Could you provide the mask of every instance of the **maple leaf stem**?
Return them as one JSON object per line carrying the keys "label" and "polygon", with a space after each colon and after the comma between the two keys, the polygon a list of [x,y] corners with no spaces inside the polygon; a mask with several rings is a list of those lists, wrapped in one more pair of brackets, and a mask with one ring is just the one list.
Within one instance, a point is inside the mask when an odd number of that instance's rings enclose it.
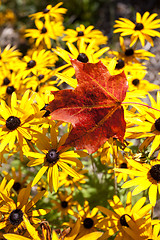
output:
{"label": "maple leaf stem", "polygon": [[133,105],[134,104],[147,107],[160,112],[160,110],[157,109],[147,105],[141,103],[131,102],[122,102],[121,105],[123,104],[124,105]]}

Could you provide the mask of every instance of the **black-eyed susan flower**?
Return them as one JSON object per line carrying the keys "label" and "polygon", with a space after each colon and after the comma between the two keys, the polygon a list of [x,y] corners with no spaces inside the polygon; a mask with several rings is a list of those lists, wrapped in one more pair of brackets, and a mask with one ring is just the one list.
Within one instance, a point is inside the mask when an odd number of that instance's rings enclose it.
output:
{"label": "black-eyed susan flower", "polygon": [[57,40],[57,37],[62,36],[64,29],[64,28],[61,22],[52,22],[46,21],[44,24],[43,22],[39,20],[35,20],[35,24],[37,29],[27,29],[26,32],[25,37],[30,37],[34,39],[36,39],[35,44],[37,48],[40,44],[44,45],[45,44],[49,50],[50,48],[51,50],[51,39]]}
{"label": "black-eyed susan flower", "polygon": [[17,172],[16,170],[13,166],[11,169],[12,177],[8,172],[4,171],[2,172],[6,178],[6,179],[10,181],[12,179],[14,180],[14,184],[13,184],[12,188],[16,193],[20,193],[19,192],[22,188],[26,187],[27,183],[28,182],[26,182],[29,176],[28,175],[24,177],[22,173],[22,172],[20,165]]}
{"label": "black-eyed susan flower", "polygon": [[15,92],[17,94],[18,98],[21,97],[26,90],[26,88],[24,84],[22,82],[21,78],[17,73],[16,71],[11,71],[5,68],[2,68],[1,70],[2,72],[0,82],[0,98],[4,100],[10,105],[11,97],[12,93]]}
{"label": "black-eyed susan flower", "polygon": [[151,103],[151,107],[147,105],[143,106],[145,104],[141,103],[137,104],[133,104],[134,108],[136,108],[140,114],[141,115],[139,119],[138,120],[136,115],[131,118],[130,118],[129,122],[133,124],[135,124],[130,127],[127,127],[126,132],[126,137],[131,139],[132,138],[146,138],[139,148],[141,150],[145,148],[152,142],[151,148],[148,156],[150,157],[159,146],[160,144],[160,104],[159,106],[160,100],[160,92],[157,92],[157,103],[154,99],[149,93],[148,96],[149,96]]}
{"label": "black-eyed susan flower", "polygon": [[151,206],[155,206],[157,198],[157,192],[158,190],[160,194],[159,188],[160,178],[160,166],[159,161],[154,161],[150,164],[144,163],[142,164],[137,162],[137,161],[130,159],[128,159],[129,164],[134,168],[133,170],[129,169],[115,168],[116,173],[117,172],[121,172],[135,176],[137,176],[137,178],[135,178],[126,182],[122,185],[122,188],[128,188],[134,186],[138,186],[133,190],[132,195],[136,195],[143,191],[147,189],[149,189],[149,193],[148,191],[150,203],[153,205]]}
{"label": "black-eyed susan flower", "polygon": [[[96,40],[94,39],[91,40],[89,44],[86,44],[83,38],[82,38],[77,45],[77,47],[73,44],[69,42],[66,44],[69,50],[69,51],[63,49],[59,47],[56,47],[56,49],[52,49],[57,55],[63,59],[63,60],[67,63],[56,69],[57,72],[62,72],[61,74],[57,73],[56,76],[63,80],[61,80],[60,84],[65,81],[66,83],[75,88],[77,82],[76,78],[75,80],[71,79],[71,81],[68,81],[70,76],[72,78],[75,73],[75,71],[71,63],[70,58],[76,59],[80,61],[81,62],[85,63],[89,62],[94,63],[98,62],[100,57],[102,57],[102,55],[108,51],[109,47],[104,47],[100,49],[99,48],[95,49]],[[68,78],[66,77],[69,76]]]}
{"label": "black-eyed susan flower", "polygon": [[114,33],[121,33],[121,36],[126,36],[131,35],[131,42],[130,46],[132,46],[136,43],[137,39],[139,39],[143,47],[145,44],[145,40],[147,40],[153,47],[153,41],[151,37],[156,37],[156,36],[160,37],[160,33],[154,29],[160,28],[160,19],[154,19],[156,18],[158,14],[154,13],[150,15],[149,12],[145,12],[142,17],[138,11],[136,14],[136,22],[134,23],[129,20],[125,18],[120,18],[120,19],[115,21],[116,23],[113,28],[117,28],[114,31]]}
{"label": "black-eyed susan flower", "polygon": [[[160,223],[158,219],[153,220],[152,221],[150,213],[145,216],[145,221],[142,222],[141,225],[138,226],[140,231],[139,230],[140,234],[138,235],[137,235],[135,239],[142,240],[147,240],[151,239],[158,240],[160,239],[159,232],[160,228],[159,223]],[[129,228],[127,228],[123,227],[124,231],[127,232],[128,235],[132,237],[135,233],[136,224],[131,220],[129,216],[126,216],[126,219],[129,226]]]}
{"label": "black-eyed susan flower", "polygon": [[63,186],[66,187],[70,187],[72,192],[77,189],[80,190],[82,189],[81,183],[82,184],[86,183],[87,176],[85,174],[89,171],[87,170],[75,168],[73,166],[73,170],[74,168],[77,173],[78,171],[79,177],[79,178],[74,177],[70,176],[67,172],[63,171],[62,170],[59,174],[59,187]]}
{"label": "black-eyed susan flower", "polygon": [[124,38],[122,37],[119,38],[121,49],[119,52],[115,51],[110,51],[109,53],[114,55],[115,56],[119,59],[125,60],[124,61],[125,63],[128,62],[134,63],[133,62],[139,63],[140,58],[142,60],[149,60],[149,57],[155,57],[155,55],[150,52],[147,51],[143,49],[135,49],[131,47],[129,47],[127,48],[124,43]]}
{"label": "black-eyed susan flower", "polygon": [[27,55],[28,56],[24,56],[20,72],[19,73],[20,76],[24,78],[28,76],[28,75],[32,73],[33,74],[37,76],[39,75],[39,71],[45,70],[46,69],[51,66],[54,66],[54,64],[57,59],[57,57],[49,51],[47,51],[44,49],[43,49],[39,51],[34,51],[31,57]]}
{"label": "black-eyed susan flower", "polygon": [[96,43],[95,47],[100,45],[102,44],[106,44],[107,40],[107,37],[103,35],[103,33],[99,30],[94,29],[94,26],[88,26],[86,29],[85,27],[82,23],[80,26],[76,28],[76,30],[71,29],[67,29],[64,33],[66,36],[61,40],[66,41],[72,43],[77,41],[79,45],[79,42],[82,37],[85,40],[83,41],[89,43],[92,39],[96,39]]}
{"label": "black-eyed susan flower", "polygon": [[10,240],[17,240],[15,239],[22,240],[40,240],[42,239],[39,234],[38,232],[33,225],[32,226],[28,219],[24,218],[24,221],[26,225],[26,227],[30,236],[32,237],[28,238],[28,233],[26,238],[26,233],[25,235],[25,236],[24,236],[17,234],[10,233],[4,234],[3,235],[4,238]]}
{"label": "black-eyed susan flower", "polygon": [[29,152],[25,153],[29,158],[30,156],[32,160],[29,161],[28,166],[30,167],[44,164],[36,175],[33,181],[32,186],[33,186],[40,180],[44,173],[48,170],[47,176],[47,180],[49,184],[49,188],[52,193],[53,189],[57,192],[59,185],[59,179],[58,181],[59,175],[59,171],[57,170],[61,169],[67,172],[70,176],[78,178],[81,176],[72,168],[68,165],[78,166],[80,169],[83,166],[81,162],[77,159],[80,155],[73,151],[66,151],[70,148],[65,149],[63,148],[59,150],[61,145],[63,145],[66,139],[68,134],[64,134],[61,138],[59,142],[58,141],[57,136],[58,138],[58,130],[57,132],[53,126],[51,129],[51,136],[50,138],[44,135],[39,134],[38,139],[36,145],[41,152]]}
{"label": "black-eyed susan flower", "polygon": [[72,194],[68,194],[67,192],[59,192],[56,200],[51,200],[51,202],[55,205],[51,208],[53,209],[57,209],[58,213],[59,211],[62,217],[65,215],[69,215],[68,214],[74,215],[73,208],[76,204],[77,203],[73,201],[73,197]]}
{"label": "black-eyed susan flower", "polygon": [[[22,149],[23,147],[24,141],[26,141],[26,139],[31,140],[32,138],[31,128],[30,128],[32,120],[34,119],[34,112],[30,103],[29,98],[30,91],[26,91],[20,101],[17,100],[17,97],[15,92],[13,92],[11,99],[11,107],[7,106],[7,105],[3,100],[1,101],[0,110],[0,140],[1,138],[0,152],[2,152],[8,144],[10,150],[12,150],[17,142]],[[42,111],[41,116],[44,115]]]}
{"label": "black-eyed susan flower", "polygon": [[116,75],[122,72],[123,70],[126,76],[131,74],[132,72],[137,71],[144,71],[146,68],[146,66],[145,66],[140,63],[134,63],[134,64],[130,62],[126,62],[124,59],[118,58],[117,57],[113,58],[107,56],[101,60],[107,68],[109,71],[111,75]]}
{"label": "black-eyed susan flower", "polygon": [[148,92],[158,89],[159,89],[159,86],[155,84],[151,83],[147,80],[144,79],[144,78],[147,73],[147,71],[146,70],[142,70],[140,71],[132,71],[130,75],[127,76],[127,78],[129,86],[129,91],[140,90],[142,90]]}
{"label": "black-eyed susan flower", "polygon": [[0,66],[4,65],[2,64],[7,64],[11,61],[13,61],[13,62],[18,60],[21,55],[21,53],[15,48],[17,47],[12,47],[9,45],[7,45],[3,51],[0,47]]}
{"label": "black-eyed susan flower", "polygon": [[[116,165],[115,163],[116,168],[132,169],[132,168],[129,164],[125,157],[122,153],[123,152],[118,151]],[[134,178],[134,176],[130,174],[131,175],[125,174],[127,173],[123,173],[119,172],[121,173],[116,172],[115,174],[117,183],[119,183],[123,180],[125,182],[127,181],[128,177],[132,179]],[[110,173],[114,171],[111,169],[107,172]]]}
{"label": "black-eyed susan flower", "polygon": [[86,235],[90,233],[98,231],[97,230],[97,224],[102,220],[103,216],[101,213],[98,213],[98,208],[92,208],[94,209],[90,210],[89,202],[85,200],[83,208],[79,203],[77,206],[77,212],[74,213],[74,216],[78,218],[76,219],[80,219],[80,225],[79,232],[77,228],[78,236],[77,234],[77,239],[80,239],[81,237],[85,237]]}
{"label": "black-eyed susan flower", "polygon": [[36,92],[41,92],[41,88],[45,85],[49,92],[50,89],[50,92],[58,90],[55,86],[57,83],[57,81],[53,79],[53,77],[54,71],[52,71],[49,69],[43,69],[42,71],[40,70],[38,74],[39,75],[36,75],[30,76],[24,79],[23,80],[23,84],[25,85],[27,89],[30,89]]}
{"label": "black-eyed susan flower", "polygon": [[56,21],[56,22],[64,20],[63,19],[62,14],[64,14],[68,11],[67,10],[66,8],[60,8],[60,7],[63,3],[64,2],[60,2],[54,6],[51,5],[47,5],[45,9],[43,11],[32,14],[29,16],[33,19],[37,19],[44,18],[45,20]]}
{"label": "black-eyed susan flower", "polygon": [[5,233],[12,232],[17,232],[17,230],[22,230],[22,231],[26,228],[27,228],[26,222],[30,222],[33,224],[37,224],[41,222],[41,220],[37,218],[38,216],[43,215],[44,215],[50,211],[51,210],[43,209],[32,210],[32,207],[37,203],[39,199],[41,199],[45,192],[46,191],[43,191],[39,193],[29,201],[29,199],[31,188],[31,184],[32,183],[28,184],[27,188],[22,189],[19,193],[17,199],[17,201],[15,201],[11,198],[10,198],[5,194],[1,192],[0,194],[0,198],[5,202],[0,208],[0,210],[4,218],[0,220],[0,229],[4,229]]}
{"label": "black-eyed susan flower", "polygon": [[[135,237],[140,235],[139,225],[140,225],[146,221],[142,218],[151,210],[152,206],[151,204],[146,204],[148,205],[143,206],[146,200],[146,197],[143,197],[137,201],[133,207],[132,208],[131,199],[131,193],[130,191],[127,195],[126,205],[125,209],[121,202],[118,196],[114,195],[112,200],[108,200],[108,201],[110,205],[113,209],[115,211],[112,211],[106,208],[101,206],[97,206],[97,207],[102,213],[106,215],[106,216],[101,222],[97,224],[97,227],[100,228],[105,231],[105,232],[100,239],[107,239],[111,236],[116,235],[115,239],[117,240],[126,239],[130,240],[137,239],[139,239]],[[133,221],[133,222],[135,226],[135,230],[131,236],[130,237],[124,229],[125,228],[129,228],[128,219],[128,218]]]}

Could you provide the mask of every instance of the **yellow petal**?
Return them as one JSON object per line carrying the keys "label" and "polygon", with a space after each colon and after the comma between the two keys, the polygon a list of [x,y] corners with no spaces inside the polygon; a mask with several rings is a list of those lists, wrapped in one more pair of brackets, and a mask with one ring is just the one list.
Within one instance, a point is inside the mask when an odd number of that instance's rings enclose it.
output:
{"label": "yellow petal", "polygon": [[48,166],[43,166],[36,175],[32,183],[32,186],[34,186],[41,178],[48,168]]}
{"label": "yellow petal", "polygon": [[4,234],[3,237],[4,235],[5,239],[10,240],[30,240],[30,238],[26,238],[26,237],[15,234]]}
{"label": "yellow petal", "polygon": [[149,189],[149,197],[150,203],[153,205],[151,206],[155,206],[157,198],[157,185],[156,184],[152,184]]}

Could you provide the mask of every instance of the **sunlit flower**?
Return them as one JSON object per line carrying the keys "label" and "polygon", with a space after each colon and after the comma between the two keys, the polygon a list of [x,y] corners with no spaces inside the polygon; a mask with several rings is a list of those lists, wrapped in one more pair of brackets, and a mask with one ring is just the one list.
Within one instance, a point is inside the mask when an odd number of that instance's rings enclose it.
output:
{"label": "sunlit flower", "polygon": [[83,208],[79,203],[77,206],[77,212],[73,213],[75,214],[73,215],[79,219],[80,219],[80,228],[78,233],[77,238],[78,239],[90,233],[98,231],[97,230],[97,224],[102,220],[103,216],[101,213],[98,213],[98,208],[94,208],[91,210],[90,211],[89,202],[85,200]]}
{"label": "sunlit flower", "polygon": [[7,45],[3,51],[0,49],[0,66],[3,66],[1,65],[6,64],[11,61],[16,61],[21,55],[21,53],[15,48],[17,47],[12,47],[9,45]]}
{"label": "sunlit flower", "polygon": [[3,219],[0,220],[0,229],[4,229],[6,233],[11,232],[16,232],[16,231],[21,229],[22,230],[28,227],[29,226],[25,223],[29,220],[32,224],[36,224],[41,222],[41,220],[37,218],[38,216],[43,215],[49,212],[50,210],[45,209],[31,210],[34,205],[36,204],[39,199],[41,199],[45,192],[46,191],[43,191],[39,193],[33,198],[29,201],[28,201],[30,194],[31,188],[31,184],[28,184],[27,188],[22,189],[18,195],[16,203],[13,199],[12,199],[7,196],[3,193],[1,191],[0,195],[1,199],[5,201],[5,202],[1,208],[0,206],[0,210],[3,215]]}
{"label": "sunlit flower", "polygon": [[[34,112],[29,101],[29,91],[26,91],[21,100],[20,103],[17,99],[15,92],[13,92],[11,99],[11,107],[7,106],[7,105],[3,100],[1,101],[0,110],[0,140],[1,138],[0,153],[8,144],[11,151],[13,149],[16,142],[18,142],[20,147],[22,148],[24,143],[23,141],[26,139],[31,140],[32,138],[31,128],[30,128],[32,120],[34,119]],[[43,115],[43,111],[41,114]]]}
{"label": "sunlit flower", "polygon": [[[113,200],[108,200],[108,201],[110,205],[113,209],[115,211],[112,211],[107,208],[101,206],[97,206],[97,207],[100,211],[106,215],[106,217],[98,224],[97,225],[98,228],[100,228],[105,231],[105,232],[100,239],[107,239],[111,236],[117,233],[116,237],[114,238],[117,240],[125,239],[132,240],[138,239],[139,238],[135,237],[140,235],[140,231],[139,226],[140,225],[146,221],[143,218],[146,214],[147,213],[151,210],[152,206],[151,204],[146,204],[148,205],[143,206],[146,200],[146,197],[143,197],[137,201],[133,207],[132,208],[131,199],[131,192],[127,193],[126,207],[124,208],[119,198],[115,195],[113,196]],[[133,232],[131,236],[130,237],[124,229],[128,228],[129,229],[130,229],[128,219],[131,220],[135,227],[135,231]]]}
{"label": "sunlit flower", "polygon": [[136,115],[129,119],[129,122],[135,125],[136,123],[136,126],[127,127],[126,132],[126,137],[131,139],[132,138],[146,138],[143,142],[139,148],[141,150],[145,148],[152,142],[151,148],[148,156],[150,157],[153,153],[159,147],[160,143],[160,92],[157,92],[157,102],[155,101],[153,97],[149,94],[150,102],[151,100],[151,109],[149,105],[142,106],[145,104],[141,103],[137,104],[133,104],[134,108],[136,108],[142,117],[138,119]]}
{"label": "sunlit flower", "polygon": [[64,29],[64,28],[61,22],[52,22],[46,21],[44,24],[43,22],[39,20],[35,20],[35,24],[37,28],[38,29],[27,29],[26,32],[25,37],[30,37],[37,40],[35,42],[36,47],[37,47],[41,44],[45,43],[48,49],[52,48],[51,47],[51,39],[57,40],[57,37],[62,36]]}
{"label": "sunlit flower", "polygon": [[81,169],[77,169],[73,167],[73,170],[74,168],[77,173],[78,171],[79,177],[80,178],[73,177],[68,174],[68,173],[64,171],[60,172],[59,177],[59,187],[63,186],[66,187],[70,187],[72,192],[77,189],[80,190],[82,189],[81,183],[82,184],[86,183],[87,176],[85,174],[89,171],[87,170]]}
{"label": "sunlit flower", "polygon": [[10,181],[12,179],[14,180],[14,184],[13,184],[12,188],[16,193],[20,193],[19,192],[22,188],[26,187],[27,183],[26,180],[27,180],[29,176],[28,175],[24,177],[22,174],[22,171],[20,166],[18,170],[18,175],[14,167],[12,167],[11,169],[12,177],[9,173],[5,171],[1,172],[5,175],[6,179]]}
{"label": "sunlit flower", "polygon": [[79,43],[76,48],[76,46],[69,42],[66,44],[69,50],[69,51],[63,49],[59,47],[55,47],[57,48],[52,50],[64,60],[67,63],[61,66],[56,69],[57,72],[63,72],[61,73],[57,73],[56,76],[58,76],[61,80],[59,84],[63,83],[61,82],[65,82],[70,86],[75,88],[77,84],[77,80],[69,77],[73,77],[73,76],[75,73],[75,71],[71,63],[70,58],[79,60],[80,61],[84,63],[85,63],[89,62],[94,63],[98,62],[104,53],[108,51],[109,47],[105,47],[100,49],[95,49],[95,46],[96,40],[94,39],[93,38],[89,44],[86,44],[83,38],[81,39],[80,39]]}
{"label": "sunlit flower", "polygon": [[96,30],[95,31],[94,26],[88,26],[86,29],[85,26],[81,24],[80,26],[76,28],[76,30],[71,29],[67,29],[64,33],[66,36],[61,40],[66,41],[72,43],[78,41],[78,44],[81,38],[84,38],[84,42],[91,42],[92,39],[96,39],[96,43],[95,47],[100,45],[102,44],[106,44],[107,40],[107,37],[103,35],[101,31],[100,30]]}
{"label": "sunlit flower", "polygon": [[45,9],[42,12],[38,12],[30,15],[30,16],[32,19],[36,19],[45,18],[45,20],[52,20],[52,19],[57,22],[63,20],[62,14],[65,14],[67,11],[67,9],[63,8],[59,8],[63,3],[64,2],[60,2],[54,6],[50,5],[47,5]]}
{"label": "sunlit flower", "polygon": [[125,46],[123,37],[120,37],[120,42],[121,50],[123,50],[118,52],[116,51],[110,51],[109,53],[114,55],[119,59],[120,59],[124,60],[125,63],[128,62],[134,63],[133,62],[139,63],[140,58],[141,59],[145,60],[149,60],[149,57],[155,57],[155,55],[150,52],[147,51],[143,49],[135,49],[131,47],[126,48],[126,46]]}
{"label": "sunlit flower", "polygon": [[62,217],[69,214],[74,215],[73,208],[76,204],[77,203],[73,201],[73,197],[72,194],[67,195],[69,194],[66,192],[62,193],[64,192],[59,192],[56,200],[51,200],[51,202],[55,205],[51,208],[53,209],[57,209],[58,212],[60,212]]}
{"label": "sunlit flower", "polygon": [[57,56],[56,58],[54,53],[53,55],[50,51],[45,51],[45,49],[40,50],[42,51],[34,51],[34,52],[30,58],[28,55],[23,57],[23,64],[20,71],[19,75],[24,78],[28,76],[31,73],[37,76],[39,75],[39,71],[45,70],[47,68],[51,66],[54,66],[54,64],[57,59]]}
{"label": "sunlit flower", "polygon": [[147,71],[143,70],[139,71],[135,71],[131,72],[131,74],[127,76],[127,78],[129,85],[129,91],[140,90],[142,90],[148,92],[158,89],[159,89],[159,86],[155,84],[151,83],[147,80],[144,79],[145,75],[146,75]]}
{"label": "sunlit flower", "polygon": [[53,190],[57,191],[59,186],[59,179],[58,181],[59,175],[59,171],[58,173],[59,168],[67,172],[70,176],[79,178],[80,177],[78,173],[72,168],[67,164],[70,164],[82,168],[82,163],[76,158],[80,156],[76,152],[72,151],[66,151],[69,149],[63,148],[60,151],[59,149],[61,145],[63,145],[67,137],[67,135],[66,134],[62,136],[59,142],[58,141],[57,136],[58,138],[58,132],[52,126],[51,131],[51,138],[49,138],[44,135],[43,136],[39,135],[38,140],[36,144],[38,148],[41,152],[32,152],[24,153],[31,159],[28,164],[29,167],[43,164],[43,165],[35,177],[32,186],[33,186],[40,180],[44,173],[48,170],[47,176],[47,180],[49,184],[50,191],[52,192]]}
{"label": "sunlit flower", "polygon": [[136,14],[136,22],[134,23],[129,20],[125,18],[119,18],[121,19],[114,21],[117,23],[113,26],[118,29],[116,29],[115,28],[114,33],[118,33],[121,32],[121,36],[124,36],[131,35],[131,42],[130,46],[133,46],[137,40],[138,39],[139,39],[143,47],[145,44],[145,40],[147,40],[153,47],[153,41],[151,37],[155,37],[156,36],[160,37],[160,33],[154,29],[160,28],[160,19],[154,19],[156,18],[158,14],[154,13],[149,16],[149,12],[145,12],[142,17],[138,11]]}
{"label": "sunlit flower", "polygon": [[139,193],[149,188],[149,192],[148,192],[150,203],[154,206],[155,206],[157,198],[157,192],[158,190],[160,194],[160,184],[159,186],[160,180],[160,166],[159,161],[155,161],[150,164],[144,163],[142,164],[137,162],[137,161],[130,159],[128,159],[129,164],[134,168],[133,170],[129,169],[115,168],[115,171],[133,175],[138,177],[126,182],[122,185],[122,188],[128,188],[134,186],[138,186],[133,190],[132,195],[140,194]]}

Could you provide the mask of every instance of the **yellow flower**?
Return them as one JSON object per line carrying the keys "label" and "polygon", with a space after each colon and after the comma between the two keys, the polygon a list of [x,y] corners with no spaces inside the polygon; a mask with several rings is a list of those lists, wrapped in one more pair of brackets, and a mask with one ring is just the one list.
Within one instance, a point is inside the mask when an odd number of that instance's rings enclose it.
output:
{"label": "yellow flower", "polygon": [[16,71],[10,71],[9,69],[3,68],[1,70],[0,87],[0,98],[4,100],[5,100],[10,106],[11,96],[14,91],[18,96],[18,98],[23,95],[26,89],[26,88],[22,81],[20,76],[18,75]]}
{"label": "yellow flower", "polygon": [[70,85],[70,86],[75,88],[77,84],[77,80],[69,77],[73,77],[75,73],[75,71],[71,63],[70,58],[79,60],[80,61],[84,63],[85,63],[89,62],[94,63],[98,62],[100,57],[107,51],[108,51],[109,47],[105,47],[100,49],[95,49],[95,45],[96,41],[95,39],[92,39],[90,43],[87,45],[84,40],[83,38],[81,39],[80,39],[79,43],[76,49],[76,46],[69,42],[66,44],[69,50],[69,51],[63,49],[59,47],[55,47],[57,48],[52,50],[64,60],[67,63],[57,68],[56,71],[57,72],[56,76],[61,79],[59,85],[64,82],[65,82]]}
{"label": "yellow flower", "polygon": [[[78,218],[80,221],[80,226],[79,230],[77,229],[78,234],[76,239],[81,239],[81,237],[85,236],[90,233],[98,231],[97,230],[97,225],[98,223],[103,217],[101,213],[98,213],[98,209],[96,207],[91,210],[90,211],[89,202],[85,200],[83,208],[79,203],[77,206],[77,212],[74,212],[74,216]],[[71,228],[73,224],[71,222]],[[88,238],[83,238],[86,239]]]}
{"label": "yellow flower", "polygon": [[39,236],[39,235],[36,229],[30,224],[29,220],[24,218],[24,219],[26,226],[27,229],[29,233],[32,238],[25,237],[18,234],[6,233],[8,234],[3,234],[3,237],[5,237],[5,239],[10,240],[18,240],[16,239],[21,240],[31,240],[29,239],[38,240],[42,240]]}
{"label": "yellow flower", "polygon": [[55,206],[52,207],[52,209],[57,209],[57,211],[61,213],[61,217],[65,216],[63,215],[67,215],[69,214],[74,215],[73,208],[76,204],[77,203],[73,201],[73,197],[71,193],[69,196],[67,192],[62,193],[64,192],[59,192],[57,198],[57,200],[51,200],[51,201]]}
{"label": "yellow flower", "polygon": [[63,186],[64,185],[66,187],[70,187],[72,192],[77,188],[79,190],[81,190],[82,189],[81,184],[87,183],[86,182],[87,177],[85,174],[89,171],[82,169],[83,170],[79,169],[76,169],[74,166],[73,168],[77,173],[78,171],[79,177],[79,178],[74,177],[70,176],[67,172],[63,171],[59,173],[59,187]]}
{"label": "yellow flower", "polygon": [[63,145],[66,139],[68,134],[64,134],[61,138],[59,142],[58,143],[57,136],[58,138],[58,133],[54,127],[52,125],[51,132],[51,139],[44,135],[40,135],[39,133],[38,140],[36,144],[36,145],[41,152],[26,152],[25,155],[32,158],[28,164],[29,167],[43,164],[43,165],[35,177],[33,181],[32,186],[33,186],[40,180],[44,173],[48,170],[47,179],[47,180],[49,184],[50,191],[52,192],[54,187],[55,192],[57,192],[59,186],[58,182],[59,171],[58,173],[59,168],[65,171],[70,175],[73,177],[79,178],[80,176],[74,169],[69,166],[69,165],[78,166],[80,169],[83,166],[81,162],[76,158],[80,155],[73,151],[66,151],[69,149],[63,148],[59,150],[61,145]]}
{"label": "yellow flower", "polygon": [[1,191],[0,196],[0,198],[6,202],[0,208],[0,210],[3,215],[3,219],[0,220],[0,229],[4,229],[6,233],[10,232],[16,232],[17,230],[21,230],[25,229],[26,226],[27,228],[26,221],[28,221],[28,220],[34,224],[40,223],[42,221],[39,219],[35,217],[42,215],[43,215],[49,212],[50,210],[45,209],[31,210],[34,205],[36,204],[39,199],[41,199],[45,192],[46,191],[43,191],[39,193],[33,198],[29,201],[28,201],[30,194],[31,188],[31,184],[32,183],[28,184],[27,188],[22,189],[18,195],[17,200],[17,202],[14,202],[14,200],[10,198],[3,193]]}
{"label": "yellow flower", "polygon": [[159,147],[160,143],[160,92],[158,92],[157,95],[157,103],[154,99],[149,93],[148,96],[149,96],[151,103],[151,107],[150,109],[148,105],[144,106],[143,107],[143,103],[135,104],[131,104],[137,109],[140,114],[140,118],[138,120],[137,115],[134,115],[129,120],[129,125],[130,123],[134,124],[138,125],[136,126],[127,127],[126,132],[126,138],[146,138],[139,148],[141,150],[145,148],[152,142],[151,148],[150,152],[148,156],[150,157],[153,153]]}
{"label": "yellow flower", "polygon": [[30,37],[36,39],[36,40],[35,44],[37,48],[43,41],[46,45],[48,49],[51,49],[51,39],[57,40],[57,37],[62,36],[64,29],[62,22],[52,22],[46,21],[44,24],[43,22],[39,20],[35,20],[35,24],[37,28],[38,29],[27,29],[26,32],[25,37]]}
{"label": "yellow flower", "polygon": [[122,51],[116,52],[118,51],[110,51],[109,53],[114,55],[119,59],[125,60],[124,61],[125,63],[129,62],[133,63],[134,62],[139,63],[139,59],[148,60],[149,60],[149,57],[155,57],[155,55],[150,52],[147,51],[143,49],[135,49],[131,47],[127,48],[125,46],[123,37],[120,37],[119,40],[120,40],[120,44]]}
{"label": "yellow flower", "polygon": [[17,47],[12,47],[9,45],[8,44],[2,52],[2,50],[0,47],[0,66],[4,65],[2,64],[7,64],[11,61],[17,61],[17,60],[21,55],[21,53],[15,48]]}
{"label": "yellow flower", "polygon": [[[22,101],[18,101],[15,92],[13,92],[11,99],[11,107],[7,106],[5,102],[3,100],[1,101],[0,110],[0,140],[1,138],[0,153],[8,144],[11,151],[14,148],[16,141],[22,149],[24,142],[26,139],[31,140],[32,138],[32,134],[31,130],[33,130],[30,128],[33,118],[34,120],[34,113],[33,109],[29,100],[29,98],[30,90],[26,91],[21,100]],[[42,111],[41,116],[44,115]]]}
{"label": "yellow flower", "polygon": [[152,91],[160,88],[159,87],[159,86],[155,84],[151,83],[147,80],[143,79],[145,76],[147,72],[148,71],[143,70],[141,71],[135,71],[130,74],[132,75],[128,75],[127,78],[129,85],[129,91],[140,90],[147,91],[145,92]]}
{"label": "yellow flower", "polygon": [[133,190],[132,195],[140,194],[139,193],[149,188],[149,193],[148,191],[150,203],[153,205],[151,206],[155,206],[157,198],[157,192],[158,190],[160,194],[160,184],[159,186],[160,180],[160,166],[159,161],[154,161],[151,166],[151,164],[144,163],[142,164],[137,162],[137,161],[130,159],[128,159],[129,164],[134,168],[134,170],[128,169],[117,168],[113,169],[117,172],[120,172],[133,175],[138,177],[126,182],[122,185],[122,188],[128,188],[134,186],[138,186]]}
{"label": "yellow flower", "polygon": [[50,5],[47,5],[45,9],[42,12],[38,12],[31,15],[29,16],[33,19],[36,19],[45,18],[45,20],[51,20],[52,22],[52,19],[57,22],[63,20],[62,14],[65,14],[67,11],[67,9],[63,8],[59,8],[63,3],[64,2],[60,2],[54,6]]}
{"label": "yellow flower", "polygon": [[48,92],[54,91],[58,90],[54,85],[58,84],[56,80],[52,80],[54,72],[48,69],[44,69],[39,71],[38,70],[38,75],[29,76],[23,80],[23,83],[27,89],[30,89],[36,92],[41,92],[41,89],[44,85],[48,90]]}
{"label": "yellow flower", "polygon": [[79,44],[81,38],[85,39],[84,40],[84,42],[91,42],[92,39],[96,39],[96,45],[98,46],[102,44],[106,44],[108,38],[102,34],[103,33],[99,30],[95,30],[94,27],[95,26],[88,26],[86,29],[85,26],[81,24],[80,26],[76,28],[76,30],[71,29],[67,29],[64,33],[66,36],[61,40],[66,41],[72,43],[77,41],[77,44]]}
{"label": "yellow flower", "polygon": [[153,47],[153,41],[151,37],[156,37],[156,36],[160,37],[160,33],[154,29],[160,28],[160,19],[154,19],[156,18],[158,14],[154,13],[149,16],[149,12],[145,12],[142,17],[141,15],[138,11],[136,14],[136,23],[134,23],[129,20],[125,18],[120,18],[120,19],[115,21],[116,23],[114,26],[114,28],[118,28],[113,32],[116,33],[121,32],[121,36],[124,36],[131,35],[131,42],[130,46],[133,46],[137,40],[138,39],[139,39],[143,47],[145,44],[145,40],[147,40]]}
{"label": "yellow flower", "polygon": [[1,172],[5,175],[6,179],[10,181],[12,179],[14,180],[14,184],[13,184],[12,188],[16,193],[20,193],[19,192],[22,188],[26,187],[27,184],[26,180],[27,180],[29,176],[28,175],[24,177],[22,174],[21,167],[19,167],[18,172],[18,174],[16,174],[16,171],[14,167],[11,168],[12,176],[7,172],[5,171]]}
{"label": "yellow flower", "polygon": [[43,49],[39,51],[34,51],[34,52],[31,57],[27,56],[24,56],[20,72],[19,73],[20,76],[24,78],[28,76],[28,75],[32,73],[33,74],[37,76],[39,75],[39,71],[46,70],[48,67],[53,66],[54,66],[54,64],[57,59],[57,57],[49,51],[45,51],[45,49]]}
{"label": "yellow flower", "polygon": [[[148,205],[143,206],[147,198],[143,197],[137,201],[135,205],[132,208],[131,199],[131,192],[127,193],[126,207],[124,208],[119,198],[115,195],[113,196],[113,200],[108,200],[109,204],[113,208],[114,212],[106,208],[101,206],[97,206],[97,207],[100,211],[106,215],[106,216],[96,227],[100,228],[105,231],[105,232],[100,239],[107,239],[111,236],[117,233],[116,237],[115,238],[116,240],[120,240],[125,239],[132,240],[139,239],[136,237],[140,235],[140,233],[139,226],[146,221],[143,218],[147,212],[148,213],[151,210],[152,206],[151,204],[146,204]],[[130,229],[129,223],[128,220],[131,220],[135,227],[135,231],[133,232],[131,236],[129,236],[125,230],[126,228]]]}

